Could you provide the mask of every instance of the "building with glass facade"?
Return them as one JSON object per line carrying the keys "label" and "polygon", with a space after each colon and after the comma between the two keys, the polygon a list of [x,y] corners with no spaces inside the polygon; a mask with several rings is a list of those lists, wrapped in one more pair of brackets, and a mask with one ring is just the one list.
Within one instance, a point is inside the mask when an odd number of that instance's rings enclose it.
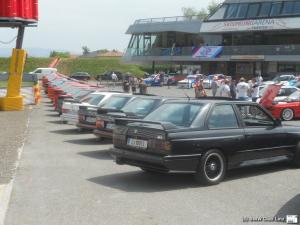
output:
{"label": "building with glass facade", "polygon": [[219,6],[218,10],[206,20],[201,20],[196,17],[185,17],[157,18],[138,20],[127,29],[127,34],[132,35],[131,39],[124,57],[124,61],[138,63],[173,63],[179,65],[197,65],[201,66],[201,72],[205,74],[214,73],[222,73],[234,76],[252,76],[258,74],[265,75],[275,73],[300,73],[300,0],[283,0],[279,1],[265,0],[228,0]]}

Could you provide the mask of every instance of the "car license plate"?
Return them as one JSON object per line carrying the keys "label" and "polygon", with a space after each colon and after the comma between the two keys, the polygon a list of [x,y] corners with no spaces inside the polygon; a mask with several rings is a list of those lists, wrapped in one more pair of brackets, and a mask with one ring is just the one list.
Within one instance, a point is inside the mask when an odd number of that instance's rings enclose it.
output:
{"label": "car license plate", "polygon": [[106,129],[114,129],[114,124],[110,123],[107,123],[106,125]]}
{"label": "car license plate", "polygon": [[143,140],[128,138],[127,141],[127,145],[138,148],[143,149],[147,149],[148,143],[147,141]]}
{"label": "car license plate", "polygon": [[86,121],[92,123],[96,123],[96,118],[94,117],[86,117]]}

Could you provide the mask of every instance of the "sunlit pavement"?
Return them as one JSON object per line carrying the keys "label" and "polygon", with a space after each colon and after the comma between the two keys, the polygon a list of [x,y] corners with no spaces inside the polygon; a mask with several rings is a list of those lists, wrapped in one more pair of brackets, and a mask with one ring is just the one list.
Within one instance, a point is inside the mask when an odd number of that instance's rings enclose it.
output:
{"label": "sunlit pavement", "polygon": [[[284,163],[258,167],[241,169],[229,172],[225,181],[218,186],[204,187],[195,186],[192,174],[181,174],[149,175],[134,167],[116,165],[112,160],[109,154],[109,150],[112,146],[109,141],[102,143],[96,140],[92,134],[86,133],[78,133],[75,127],[61,124],[58,117],[46,99],[42,104],[34,109],[30,116],[29,132],[18,171],[5,224],[10,225],[36,225],[71,224],[102,225],[169,224],[231,224],[243,224],[243,219],[251,218],[270,217],[300,214],[300,170],[295,169]],[[154,90],[162,95],[166,93],[180,93],[175,87],[170,90],[158,88],[149,88],[150,93]],[[292,123],[300,125],[300,120]]]}

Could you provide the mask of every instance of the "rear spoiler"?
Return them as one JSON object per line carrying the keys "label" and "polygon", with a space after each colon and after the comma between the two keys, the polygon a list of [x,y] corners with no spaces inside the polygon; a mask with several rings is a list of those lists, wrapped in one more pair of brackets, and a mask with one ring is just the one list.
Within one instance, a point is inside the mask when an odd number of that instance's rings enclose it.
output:
{"label": "rear spoiler", "polygon": [[66,98],[68,99],[64,99],[64,102],[76,103],[80,103],[80,101],[70,98]]}
{"label": "rear spoiler", "polygon": [[80,111],[81,110],[94,109],[95,109],[95,112],[97,110],[97,106],[79,106]]}
{"label": "rear spoiler", "polygon": [[106,114],[108,113],[121,112],[119,113],[124,112],[122,110],[114,109],[98,108],[97,113],[100,114]]}
{"label": "rear spoiler", "polygon": [[159,125],[164,129],[162,130],[167,130],[177,128],[177,126],[171,123],[167,122],[161,122],[149,121],[137,119],[126,119],[119,118],[115,119],[115,125],[121,125],[125,126],[129,124],[130,123],[139,123],[148,124]]}

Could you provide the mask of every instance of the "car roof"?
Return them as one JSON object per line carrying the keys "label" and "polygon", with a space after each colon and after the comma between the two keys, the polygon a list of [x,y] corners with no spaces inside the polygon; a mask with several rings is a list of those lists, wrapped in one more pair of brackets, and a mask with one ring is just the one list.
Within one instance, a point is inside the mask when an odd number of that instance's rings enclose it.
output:
{"label": "car roof", "polygon": [[242,101],[226,99],[226,98],[222,100],[221,98],[219,99],[215,99],[211,98],[207,99],[203,98],[199,99],[179,99],[172,99],[167,101],[167,103],[184,103],[201,104],[210,104],[221,103],[238,104],[256,105],[258,105],[259,104],[254,102],[248,101]]}

